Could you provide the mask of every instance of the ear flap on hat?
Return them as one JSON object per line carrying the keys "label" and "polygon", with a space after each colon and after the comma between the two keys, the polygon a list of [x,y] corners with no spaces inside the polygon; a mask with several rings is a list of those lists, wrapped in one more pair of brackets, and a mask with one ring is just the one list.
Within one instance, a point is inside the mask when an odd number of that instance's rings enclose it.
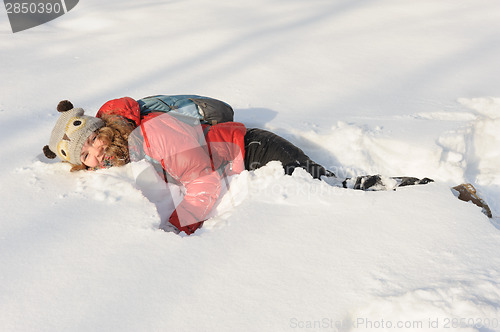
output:
{"label": "ear flap on hat", "polygon": [[[73,104],[70,101],[66,100],[62,100],[64,101],[60,101],[57,107],[57,111],[60,112],[65,112],[70,110],[74,108]],[[47,145],[43,147],[43,151],[46,157],[50,159],[54,159],[57,155],[52,151],[48,145]]]}
{"label": "ear flap on hat", "polygon": [[43,151],[45,155],[47,158],[52,159],[56,158],[56,154],[52,151],[50,149],[48,145],[47,145],[43,147]]}
{"label": "ear flap on hat", "polygon": [[65,112],[74,108],[73,104],[70,101],[66,100],[62,100],[64,101],[60,101],[57,107],[57,111],[60,112]]}

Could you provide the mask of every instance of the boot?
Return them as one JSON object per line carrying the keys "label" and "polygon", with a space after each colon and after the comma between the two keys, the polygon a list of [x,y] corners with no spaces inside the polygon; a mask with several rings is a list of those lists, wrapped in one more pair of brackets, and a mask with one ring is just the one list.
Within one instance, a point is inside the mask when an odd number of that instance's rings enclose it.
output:
{"label": "boot", "polygon": [[461,200],[468,202],[470,201],[476,205],[482,208],[482,212],[490,218],[492,218],[492,214],[490,209],[486,202],[478,196],[476,190],[472,184],[468,183],[466,184],[462,184],[451,188],[455,190],[459,193],[458,198]]}

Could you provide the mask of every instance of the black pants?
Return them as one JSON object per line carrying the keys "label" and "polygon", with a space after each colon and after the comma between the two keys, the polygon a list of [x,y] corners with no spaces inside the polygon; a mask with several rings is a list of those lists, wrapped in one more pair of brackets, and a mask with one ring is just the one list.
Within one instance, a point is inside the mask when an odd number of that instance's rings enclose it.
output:
{"label": "black pants", "polygon": [[261,129],[253,128],[247,130],[245,137],[245,168],[248,170],[254,170],[266,165],[269,161],[280,161],[284,168],[286,174],[291,175],[295,168],[299,167],[304,169],[315,178],[319,178],[322,176],[335,176],[334,174],[312,160],[299,148],[285,139],[271,132]]}

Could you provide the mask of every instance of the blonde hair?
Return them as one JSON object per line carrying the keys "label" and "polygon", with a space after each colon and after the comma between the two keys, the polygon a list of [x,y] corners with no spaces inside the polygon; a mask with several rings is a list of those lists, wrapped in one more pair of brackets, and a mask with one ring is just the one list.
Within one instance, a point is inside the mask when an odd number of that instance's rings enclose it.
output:
{"label": "blonde hair", "polygon": [[[112,164],[109,166],[123,166],[130,161],[128,145],[128,135],[135,129],[135,125],[133,124],[125,118],[117,115],[105,115],[100,118],[105,122],[105,126],[97,130],[96,131],[98,139],[102,140],[105,146],[105,150],[104,154],[105,158],[112,160]],[[79,165],[72,165],[71,172],[88,169],[89,167],[83,164]]]}

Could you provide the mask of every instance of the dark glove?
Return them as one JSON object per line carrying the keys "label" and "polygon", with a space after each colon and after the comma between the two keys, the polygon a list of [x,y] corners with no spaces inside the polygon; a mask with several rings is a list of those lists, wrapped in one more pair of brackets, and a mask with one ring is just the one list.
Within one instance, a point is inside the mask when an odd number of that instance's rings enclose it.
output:
{"label": "dark glove", "polygon": [[195,232],[195,230],[199,228],[203,225],[203,221],[188,225],[184,226],[181,226],[177,212],[178,211],[174,211],[170,217],[169,222],[174,226],[181,232],[183,232],[183,231],[188,235],[189,235]]}

